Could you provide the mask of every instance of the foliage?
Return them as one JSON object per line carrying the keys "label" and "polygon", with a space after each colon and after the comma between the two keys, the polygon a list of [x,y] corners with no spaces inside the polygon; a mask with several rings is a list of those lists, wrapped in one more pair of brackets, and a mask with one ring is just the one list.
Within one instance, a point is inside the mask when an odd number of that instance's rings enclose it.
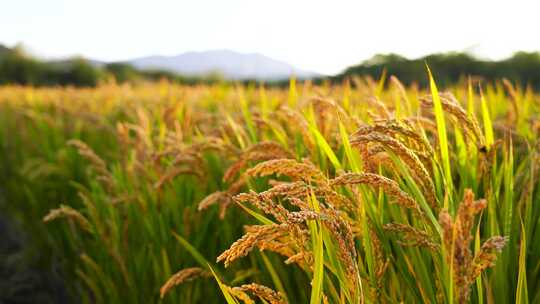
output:
{"label": "foliage", "polygon": [[425,76],[425,64],[427,63],[437,77],[439,85],[446,87],[462,81],[464,75],[472,75],[480,78],[487,82],[492,82],[506,78],[524,85],[532,85],[536,88],[540,88],[540,53],[517,52],[512,57],[498,61],[480,60],[466,53],[450,52],[452,53],[434,54],[411,60],[395,54],[377,55],[357,65],[347,68],[343,73],[330,78],[339,82],[345,78],[355,75],[376,77],[380,77],[384,70],[397,77],[404,83],[409,85],[415,83],[423,87],[428,87],[428,82]]}
{"label": "foliage", "polygon": [[482,90],[475,81],[440,92],[433,77],[429,91],[405,86],[393,76],[388,79],[354,78],[355,86],[348,83],[317,85],[292,82],[288,89],[223,84],[186,86],[165,81],[137,85],[109,83],[86,89],[0,86],[0,175],[5,201],[2,210],[23,223],[46,265],[54,258],[60,258],[72,296],[90,303],[224,303],[369,303],[540,302],[540,210],[539,155],[540,113],[539,94],[506,81],[502,84],[484,84]]}
{"label": "foliage", "polygon": [[79,87],[93,87],[101,82],[105,82],[111,79],[111,78],[120,83],[124,83],[129,82],[133,83],[153,81],[164,79],[170,81],[185,84],[216,83],[224,81],[217,75],[209,75],[202,77],[192,77],[182,76],[175,73],[162,70],[139,70],[126,63],[118,62],[106,64],[102,64],[97,62],[93,63],[85,59],[77,57],[59,61],[43,61],[35,58],[26,53],[21,46],[10,49],[0,45],[0,85],[11,84],[42,86],[46,86],[67,85]]}

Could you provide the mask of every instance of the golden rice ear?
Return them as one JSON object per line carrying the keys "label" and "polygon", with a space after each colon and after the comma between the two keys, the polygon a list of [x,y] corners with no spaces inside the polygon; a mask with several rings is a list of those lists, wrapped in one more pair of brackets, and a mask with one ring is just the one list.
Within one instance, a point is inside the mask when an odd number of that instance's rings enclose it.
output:
{"label": "golden rice ear", "polygon": [[216,262],[222,262],[222,260],[227,268],[233,261],[245,256],[261,243],[273,240],[282,235],[288,231],[287,225],[281,225],[276,224],[272,225],[250,226],[249,231],[231,245],[229,249],[225,250],[222,254],[217,257]]}
{"label": "golden rice ear", "polygon": [[357,147],[361,147],[372,143],[376,143],[384,145],[388,149],[402,159],[404,163],[408,166],[415,181],[421,186],[425,196],[432,209],[436,212],[439,208],[436,197],[434,184],[432,179],[424,165],[413,151],[397,140],[387,135],[376,132],[372,132],[364,135],[352,136],[351,139],[351,145]]}
{"label": "golden rice ear", "polygon": [[200,211],[204,210],[218,202],[222,199],[225,194],[226,196],[226,192],[221,191],[217,191],[213,193],[212,193],[204,198],[199,204],[197,209]]}
{"label": "golden rice ear", "polygon": [[90,162],[92,168],[95,172],[104,185],[108,187],[112,186],[115,182],[107,168],[105,161],[100,157],[85,143],[79,140],[73,139],[67,142],[68,146],[75,147],[80,155],[88,161]]}
{"label": "golden rice ear", "polygon": [[319,169],[309,162],[303,162],[301,163],[293,159],[276,159],[263,162],[258,164],[254,167],[247,170],[245,175],[252,176],[259,176],[263,177],[275,174],[278,175],[284,175],[289,177],[294,180],[303,180],[307,182],[326,183],[326,178]]}
{"label": "golden rice ear", "polygon": [[[421,135],[423,133],[413,129],[412,124],[408,123],[401,123],[400,121],[393,119],[384,119],[379,121],[374,125],[361,125],[356,132],[351,135],[351,139],[357,136],[367,135],[373,133],[378,133],[383,134],[400,141],[404,144],[409,144],[408,148],[418,156],[418,157],[426,167],[431,169],[431,159],[434,153],[431,145],[426,138]],[[385,151],[384,145],[379,145],[367,147],[360,147],[367,171],[374,172],[374,168],[378,167],[378,164],[376,155]],[[388,162],[388,159],[385,159],[391,167],[392,162]],[[371,163],[375,161],[374,165]]]}
{"label": "golden rice ear", "polygon": [[194,268],[189,268],[183,269],[179,271],[169,278],[165,283],[160,289],[160,298],[163,299],[166,294],[172,289],[176,286],[180,285],[185,282],[193,280],[197,278],[204,277],[211,277],[211,274],[207,271],[201,268],[197,267],[192,267]]}
{"label": "golden rice ear", "polygon": [[[327,97],[317,96],[309,100],[314,106],[316,112],[319,117],[321,126],[320,127],[323,131],[322,133],[327,136],[330,136],[329,131],[330,133],[335,125],[333,122],[340,120],[344,122],[346,127],[357,126],[357,121],[351,117],[335,100]],[[328,132],[324,132],[326,128]]]}
{"label": "golden rice ear", "polygon": [[[466,134],[472,134],[473,138],[477,141],[477,146],[480,147],[485,146],[485,139],[483,134],[480,128],[479,124],[474,115],[469,115],[466,110],[462,107],[453,94],[448,92],[444,92],[439,94],[441,102],[442,107],[444,111],[452,115],[457,119],[461,126],[467,130]],[[433,101],[431,96],[430,96],[419,99],[424,107],[433,108]]]}
{"label": "golden rice ear", "polygon": [[422,116],[412,116],[404,119],[403,122],[411,126],[415,126],[424,130],[424,131],[428,131],[433,134],[434,137],[438,136],[436,122],[429,118]]}
{"label": "golden rice ear", "polygon": [[430,235],[425,231],[408,225],[397,223],[388,223],[382,227],[387,231],[401,233],[403,236],[403,241],[398,241],[398,243],[404,246],[425,247],[433,251],[436,251],[440,249],[440,247]]}
{"label": "golden rice ear", "polygon": [[367,102],[368,104],[376,108],[383,119],[390,119],[391,117],[391,115],[385,104],[375,96],[373,96],[369,98],[368,97]]}
{"label": "golden rice ear", "polygon": [[[447,247],[445,248],[451,248],[453,239],[454,237],[454,224],[452,218],[449,213],[448,210],[444,209],[440,211],[439,216],[439,223],[441,226],[443,234],[442,240],[444,245]],[[449,263],[450,262],[452,257],[447,255],[447,259]]]}
{"label": "golden rice ear", "polygon": [[519,121],[520,117],[520,113],[518,105],[519,96],[519,92],[516,89],[512,83],[512,82],[505,78],[504,79],[503,77],[502,82],[508,93],[510,97],[510,100],[512,104],[512,111],[508,111],[508,118],[509,122],[515,122]]}
{"label": "golden rice ear", "polygon": [[486,201],[482,200],[474,201],[474,194],[470,189],[466,189],[463,200],[460,204],[454,221],[447,210],[442,210],[439,215],[439,220],[443,233],[443,237],[442,241],[446,249],[446,261],[453,264],[453,275],[457,298],[459,302],[464,302],[468,301],[470,294],[470,287],[478,276],[486,269],[493,266],[496,258],[496,253],[501,251],[507,241],[507,238],[498,236],[492,237],[482,245],[479,252],[473,257],[470,249],[473,238],[472,233],[475,216],[486,207]]}
{"label": "golden rice ear", "polygon": [[282,146],[278,143],[271,141],[264,141],[255,144],[250,147],[240,154],[239,159],[228,168],[223,177],[223,181],[231,181],[234,176],[250,161],[263,161],[275,159],[289,158],[293,158],[292,154],[288,151]]}
{"label": "golden rice ear", "polygon": [[396,203],[405,208],[411,209],[421,215],[423,214],[419,206],[411,196],[402,190],[396,182],[390,179],[380,175],[371,173],[346,173],[330,181],[331,186],[346,185],[366,184],[376,188],[382,188],[387,194],[396,198]]}
{"label": "golden rice ear", "polygon": [[234,202],[242,203],[247,202],[253,205],[265,213],[274,216],[275,219],[282,223],[286,222],[289,211],[280,204],[276,203],[272,201],[272,196],[266,193],[257,193],[253,191],[248,192],[250,193],[242,193],[233,197]]}
{"label": "golden rice ear", "polygon": [[433,149],[429,143],[420,135],[420,133],[414,130],[405,124],[403,124],[398,121],[393,119],[384,120],[373,125],[364,125],[359,127],[356,132],[351,135],[351,137],[366,135],[371,133],[376,132],[387,135],[393,137],[397,135],[401,135],[404,139],[408,139],[412,141],[417,145],[427,151],[428,155],[433,155]]}
{"label": "golden rice ear", "polygon": [[464,195],[464,199],[460,204],[458,208],[456,220],[456,225],[459,225],[459,233],[461,233],[461,239],[465,242],[470,242],[472,239],[471,230],[473,227],[474,221],[474,217],[485,208],[487,204],[486,200],[482,200],[474,201],[474,194],[471,189],[466,189]]}
{"label": "golden rice ear", "polygon": [[388,267],[390,262],[389,258],[385,258],[385,254],[383,249],[382,244],[377,233],[373,227],[371,222],[368,222],[369,228],[369,240],[372,246],[374,254],[375,268],[375,281],[371,283],[370,296],[371,294],[372,301],[376,301],[380,299],[381,294],[381,290],[383,290],[383,277]]}
{"label": "golden rice ear", "polygon": [[239,287],[234,287],[233,290],[240,290],[240,291],[252,294],[260,299],[265,302],[269,302],[271,304],[287,304],[288,302],[284,296],[281,292],[277,292],[266,286],[254,283],[246,284]]}
{"label": "golden rice ear", "polygon": [[309,125],[307,121],[304,116],[297,111],[290,108],[284,105],[283,105],[278,109],[277,116],[279,117],[284,121],[289,128],[293,128],[297,129],[300,133],[304,142],[304,143],[309,150],[312,150],[315,144],[310,134]]}
{"label": "golden rice ear", "polygon": [[245,304],[255,304],[255,301],[245,292],[241,289],[237,287],[231,287],[227,286],[227,288],[231,295],[237,299],[241,301]]}
{"label": "golden rice ear", "polygon": [[156,183],[154,183],[154,189],[158,189],[162,188],[165,184],[170,182],[175,178],[180,175],[191,175],[199,177],[199,179],[202,179],[202,172],[200,171],[195,170],[191,168],[177,167],[173,167],[175,168],[170,169],[162,175]]}
{"label": "golden rice ear", "polygon": [[470,274],[469,281],[473,281],[486,269],[495,265],[496,255],[498,253],[500,253],[508,241],[508,237],[494,236],[485,241],[481,247],[480,251],[476,254],[473,260],[472,264],[472,268]]}
{"label": "golden rice ear", "polygon": [[83,229],[89,232],[92,232],[91,224],[80,212],[68,206],[60,205],[60,207],[56,209],[51,209],[47,215],[43,219],[43,223],[47,223],[57,219],[63,218],[67,218],[73,220]]}
{"label": "golden rice ear", "polygon": [[392,75],[390,77],[390,82],[398,89],[401,99],[401,100],[405,105],[406,106],[408,111],[410,111],[410,104],[405,87],[404,86],[402,83],[396,76]]}

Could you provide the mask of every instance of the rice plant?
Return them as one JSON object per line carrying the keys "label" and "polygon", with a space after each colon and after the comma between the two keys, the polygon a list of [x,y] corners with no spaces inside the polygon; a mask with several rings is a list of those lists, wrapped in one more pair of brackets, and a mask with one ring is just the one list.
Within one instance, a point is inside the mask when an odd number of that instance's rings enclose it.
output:
{"label": "rice plant", "polygon": [[511,303],[540,303],[540,184],[538,180],[540,160],[540,96],[529,87],[503,80],[493,84],[468,81],[440,91],[428,69],[430,88],[404,87],[396,77],[354,78],[339,84],[316,85],[292,80],[288,88],[225,84],[186,86],[165,82],[131,85],[103,84],[93,89],[0,87],[0,164],[7,211],[22,222],[31,234],[45,264],[60,263],[73,298],[88,303]]}

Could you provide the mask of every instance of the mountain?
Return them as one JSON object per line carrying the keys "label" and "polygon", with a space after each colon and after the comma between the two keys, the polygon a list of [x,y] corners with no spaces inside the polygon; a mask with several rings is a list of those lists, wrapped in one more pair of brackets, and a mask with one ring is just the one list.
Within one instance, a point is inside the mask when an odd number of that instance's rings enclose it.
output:
{"label": "mountain", "polygon": [[263,55],[255,53],[240,53],[228,50],[212,50],[200,52],[189,52],[174,56],[151,56],[133,59],[126,62],[139,69],[162,69],[167,70],[188,76],[199,76],[213,73],[217,73],[228,79],[241,80],[246,79],[269,80],[276,80],[285,79],[293,75],[300,79],[312,78],[319,75],[315,73],[298,69],[287,63],[273,59]]}

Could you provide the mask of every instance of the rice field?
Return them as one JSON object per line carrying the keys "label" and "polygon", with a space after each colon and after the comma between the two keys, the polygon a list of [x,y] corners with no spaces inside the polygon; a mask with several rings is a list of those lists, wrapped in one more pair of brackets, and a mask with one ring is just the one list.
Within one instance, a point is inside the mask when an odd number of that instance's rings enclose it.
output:
{"label": "rice field", "polygon": [[396,77],[354,78],[339,84],[316,84],[291,80],[288,88],[225,84],[186,86],[163,82],[132,85],[104,83],[94,88],[37,88],[17,86],[0,86],[0,170],[2,209],[27,231],[44,267],[54,264],[60,269],[71,298],[79,303],[540,303],[540,94],[529,87],[503,80],[491,84],[470,80],[442,90],[430,75],[430,88],[404,87]]}

